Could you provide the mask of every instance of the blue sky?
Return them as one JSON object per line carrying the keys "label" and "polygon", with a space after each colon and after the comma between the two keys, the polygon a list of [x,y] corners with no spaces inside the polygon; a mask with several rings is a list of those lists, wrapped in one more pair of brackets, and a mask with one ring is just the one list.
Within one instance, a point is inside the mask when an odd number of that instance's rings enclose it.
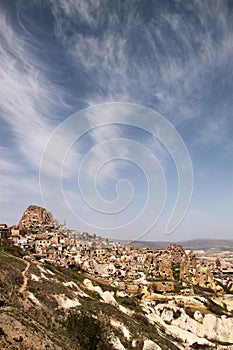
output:
{"label": "blue sky", "polygon": [[[0,0],[0,126],[0,166],[0,221],[16,225],[28,204],[45,205],[59,221],[66,220],[68,226],[83,231],[95,232],[104,236],[127,239],[162,240],[180,240],[194,238],[232,238],[233,226],[233,58],[233,2],[224,0],[188,1],[153,1],[57,0],[39,1]],[[183,197],[183,205],[177,212],[177,222],[183,220],[169,235],[166,228],[178,197]],[[192,199],[189,204],[189,193],[193,175]],[[191,170],[188,155],[192,166]]]}

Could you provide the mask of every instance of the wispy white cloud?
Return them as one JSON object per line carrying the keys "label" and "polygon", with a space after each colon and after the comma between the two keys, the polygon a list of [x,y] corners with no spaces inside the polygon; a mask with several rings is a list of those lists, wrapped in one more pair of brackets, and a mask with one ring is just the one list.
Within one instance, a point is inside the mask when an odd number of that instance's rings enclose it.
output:
{"label": "wispy white cloud", "polygon": [[[82,22],[87,23],[87,22],[91,25],[95,26],[96,24],[96,16],[99,16],[101,11],[100,5],[104,5],[105,1],[96,0],[96,1],[89,0],[85,1],[81,1],[77,2],[72,0],[59,0],[55,2],[54,3],[54,9],[57,14],[60,14],[59,9],[61,9],[64,14],[69,17],[75,20],[78,13],[79,18]],[[59,19],[62,20],[62,18]]]}
{"label": "wispy white cloud", "polygon": [[36,53],[38,46],[35,38],[29,36],[24,32],[18,33],[16,28],[11,22],[3,10],[0,15],[0,36],[1,40],[0,55],[1,59],[0,72],[1,81],[0,90],[1,118],[9,125],[11,133],[14,135],[14,139],[18,152],[31,165],[38,170],[40,163],[41,154],[52,132],[58,123],[62,108],[67,107],[65,100],[65,93],[54,83],[49,78],[49,68],[47,64],[39,59]]}
{"label": "wispy white cloud", "polygon": [[[18,161],[23,160],[38,171],[43,150],[52,133],[61,120],[63,109],[67,109],[68,106],[65,100],[66,92],[53,82],[50,78],[54,74],[53,67],[38,58],[38,44],[35,38],[19,28],[19,34],[16,29],[17,23],[12,24],[9,17],[5,14],[3,9],[0,14],[0,36],[1,40],[0,53],[1,60],[0,71],[1,80],[0,89],[1,112],[0,117],[9,127],[19,157]],[[61,140],[61,148],[64,139],[69,137],[69,135],[63,135],[63,140]]]}
{"label": "wispy white cloud", "polygon": [[31,54],[27,47],[27,43],[14,31],[3,12],[0,16],[0,35],[2,44],[0,49],[1,63],[0,69],[1,81],[0,89],[1,103],[1,117],[11,128],[18,146],[23,156],[31,163],[38,167],[41,152],[48,137],[51,130],[51,126],[46,116],[46,111],[48,114],[50,110],[49,105],[53,97],[48,85],[43,81],[43,77],[31,62],[32,60]]}
{"label": "wispy white cloud", "polygon": [[[28,36],[26,32],[17,31],[16,27],[18,23],[12,23],[2,8],[0,14],[0,58],[1,60],[0,71],[1,82],[0,87],[0,119],[7,127],[7,134],[1,129],[1,135],[2,141],[6,144],[5,148],[1,147],[0,158],[1,173],[0,182],[1,202],[14,200],[18,196],[24,196],[28,194],[32,196],[36,194],[40,197],[39,184],[39,171],[41,158],[44,148],[61,117],[60,110],[67,106],[64,99],[65,93],[49,79],[49,67],[37,57],[37,53],[38,45],[32,35]],[[58,147],[62,147],[65,138],[70,136],[65,134]]]}
{"label": "wispy white cloud", "polygon": [[[181,5],[177,1],[177,8],[174,7],[172,11],[165,7],[156,6],[156,10],[146,21],[142,11],[138,11],[138,2],[127,1],[127,9],[116,5],[110,8],[104,2],[80,1],[77,6],[71,1],[66,2],[61,0],[57,2],[53,2],[57,36],[66,48],[75,65],[82,68],[87,74],[93,86],[93,91],[84,97],[89,105],[113,100],[135,102],[151,106],[166,114],[172,121],[176,123],[191,119],[200,115],[200,109],[209,95],[208,86],[213,84],[212,80],[215,75],[215,71],[227,66],[229,75],[225,78],[230,82],[229,74],[233,77],[229,66],[233,48],[231,19],[226,4],[219,2],[218,3],[197,1]],[[70,35],[69,26],[73,25],[73,18],[81,21],[89,29],[84,33],[77,28],[75,34]],[[104,16],[108,9],[108,17]],[[105,25],[103,30],[103,17]]]}

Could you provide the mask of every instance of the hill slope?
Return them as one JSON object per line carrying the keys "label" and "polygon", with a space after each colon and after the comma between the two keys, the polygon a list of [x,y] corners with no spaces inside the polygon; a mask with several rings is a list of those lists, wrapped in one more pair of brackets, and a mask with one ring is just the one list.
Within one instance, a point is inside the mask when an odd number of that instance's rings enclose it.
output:
{"label": "hill slope", "polygon": [[[1,293],[0,308],[0,349],[7,349],[39,350],[46,349],[56,350],[87,349],[123,349],[125,345],[129,349],[142,349],[144,342],[150,338],[163,346],[163,349],[174,349],[178,348],[156,330],[145,318],[137,300],[133,299],[127,301],[132,310],[118,304],[112,296],[113,288],[102,284],[95,287],[96,282],[91,280],[71,269],[59,268],[49,265],[43,265],[33,261],[29,261],[12,255],[8,252],[0,251],[0,289]],[[135,321],[131,317],[133,312],[135,316]]]}
{"label": "hill slope", "polygon": [[[191,297],[156,295],[140,295],[130,296],[118,291],[109,285],[92,277],[81,274],[74,270],[39,263],[28,258],[22,258],[20,250],[0,249],[0,349],[17,350],[73,350],[80,349],[93,350],[116,349],[157,350],[162,349],[169,350],[198,348],[203,349],[232,349],[233,341],[231,331],[233,325],[231,309],[217,302],[213,302],[209,294],[200,289],[200,296]],[[225,314],[225,318],[218,317]]]}

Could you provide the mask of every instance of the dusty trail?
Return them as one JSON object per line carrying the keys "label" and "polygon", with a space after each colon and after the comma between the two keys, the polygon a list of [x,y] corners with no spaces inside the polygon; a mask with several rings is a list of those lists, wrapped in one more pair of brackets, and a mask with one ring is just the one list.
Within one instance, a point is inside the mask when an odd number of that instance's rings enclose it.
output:
{"label": "dusty trail", "polygon": [[26,264],[26,268],[22,271],[23,283],[19,290],[19,293],[24,293],[25,290],[27,286],[28,278],[26,275],[27,272],[30,266],[30,263],[28,262],[26,262],[27,266]]}

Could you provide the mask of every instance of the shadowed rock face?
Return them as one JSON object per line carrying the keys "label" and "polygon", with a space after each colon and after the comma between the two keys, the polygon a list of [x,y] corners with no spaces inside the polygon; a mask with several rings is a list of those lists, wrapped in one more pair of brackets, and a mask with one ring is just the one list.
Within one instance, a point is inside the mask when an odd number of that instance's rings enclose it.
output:
{"label": "shadowed rock face", "polygon": [[51,213],[50,213],[44,208],[38,206],[32,205],[30,205],[24,213],[19,223],[19,228],[24,229],[38,229],[46,226],[47,227],[52,227],[53,225],[53,218]]}

